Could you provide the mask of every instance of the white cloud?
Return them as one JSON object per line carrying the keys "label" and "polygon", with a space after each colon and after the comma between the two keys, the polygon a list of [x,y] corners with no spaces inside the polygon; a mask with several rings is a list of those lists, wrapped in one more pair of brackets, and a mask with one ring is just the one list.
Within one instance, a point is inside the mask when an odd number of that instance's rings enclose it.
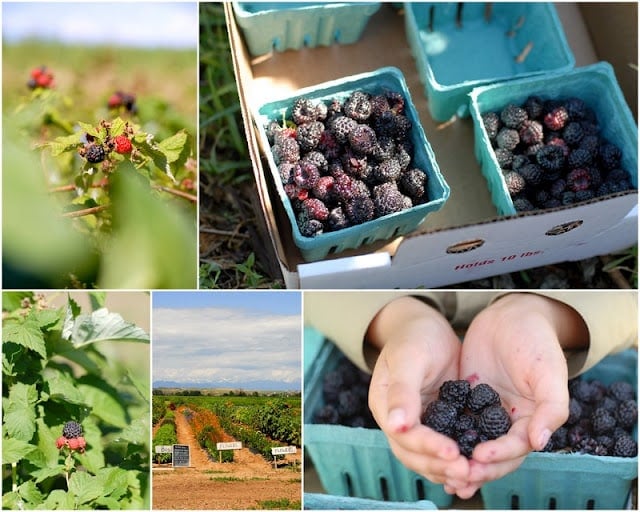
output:
{"label": "white cloud", "polygon": [[274,380],[289,384],[300,382],[301,364],[301,320],[299,315],[258,314],[240,310],[216,308],[178,309],[158,308],[153,310],[153,328],[152,335],[154,380],[173,380],[181,382],[223,381],[240,386],[242,382],[257,380]]}

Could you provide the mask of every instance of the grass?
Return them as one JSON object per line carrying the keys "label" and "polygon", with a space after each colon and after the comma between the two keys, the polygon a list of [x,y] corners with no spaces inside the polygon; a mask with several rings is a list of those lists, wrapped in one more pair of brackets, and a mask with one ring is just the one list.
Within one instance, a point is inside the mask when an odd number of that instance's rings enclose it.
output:
{"label": "grass", "polygon": [[232,63],[223,7],[221,3],[200,3],[200,130],[199,145],[200,171],[200,257],[199,284],[201,288],[282,288],[282,283],[271,252],[271,242],[258,229],[258,216],[262,214],[256,200],[257,191],[244,134],[237,88]]}
{"label": "grass", "polygon": [[287,498],[282,498],[275,500],[264,500],[258,502],[258,506],[251,510],[301,510],[301,500],[290,500]]}
{"label": "grass", "polygon": [[235,482],[256,481],[265,481],[269,480],[268,478],[258,477],[243,478],[237,477],[228,476],[226,477],[210,477],[210,480],[220,482]]}

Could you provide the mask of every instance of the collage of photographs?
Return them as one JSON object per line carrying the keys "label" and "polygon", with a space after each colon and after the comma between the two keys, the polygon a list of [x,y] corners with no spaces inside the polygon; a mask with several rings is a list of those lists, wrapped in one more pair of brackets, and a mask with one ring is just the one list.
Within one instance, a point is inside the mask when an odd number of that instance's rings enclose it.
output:
{"label": "collage of photographs", "polygon": [[6,510],[591,510],[638,510],[638,2],[382,2],[28,1],[1,1],[2,28],[2,508]]}

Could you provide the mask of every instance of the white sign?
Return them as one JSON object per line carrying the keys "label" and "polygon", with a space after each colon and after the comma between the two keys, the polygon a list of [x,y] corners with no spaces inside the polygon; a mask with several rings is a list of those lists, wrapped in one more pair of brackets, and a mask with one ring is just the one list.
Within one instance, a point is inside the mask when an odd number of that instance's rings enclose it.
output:
{"label": "white sign", "polygon": [[298,451],[297,450],[296,446],[285,446],[281,447],[273,447],[271,450],[272,455],[294,454]]}
{"label": "white sign", "polygon": [[218,451],[223,450],[231,450],[242,449],[242,443],[240,442],[219,442],[216,444],[216,448]]}
{"label": "white sign", "polygon": [[172,453],[172,445],[157,445],[155,448],[155,453]]}

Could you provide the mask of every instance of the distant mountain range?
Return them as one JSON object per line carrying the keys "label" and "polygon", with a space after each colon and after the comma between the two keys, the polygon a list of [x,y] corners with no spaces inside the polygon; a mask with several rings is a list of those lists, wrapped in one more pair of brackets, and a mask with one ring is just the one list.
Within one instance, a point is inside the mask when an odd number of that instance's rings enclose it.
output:
{"label": "distant mountain range", "polygon": [[269,380],[248,381],[242,382],[218,381],[186,382],[167,381],[153,381],[153,389],[164,388],[195,389],[215,389],[219,388],[240,390],[249,391],[297,391],[301,390],[301,385],[300,381],[291,383]]}

